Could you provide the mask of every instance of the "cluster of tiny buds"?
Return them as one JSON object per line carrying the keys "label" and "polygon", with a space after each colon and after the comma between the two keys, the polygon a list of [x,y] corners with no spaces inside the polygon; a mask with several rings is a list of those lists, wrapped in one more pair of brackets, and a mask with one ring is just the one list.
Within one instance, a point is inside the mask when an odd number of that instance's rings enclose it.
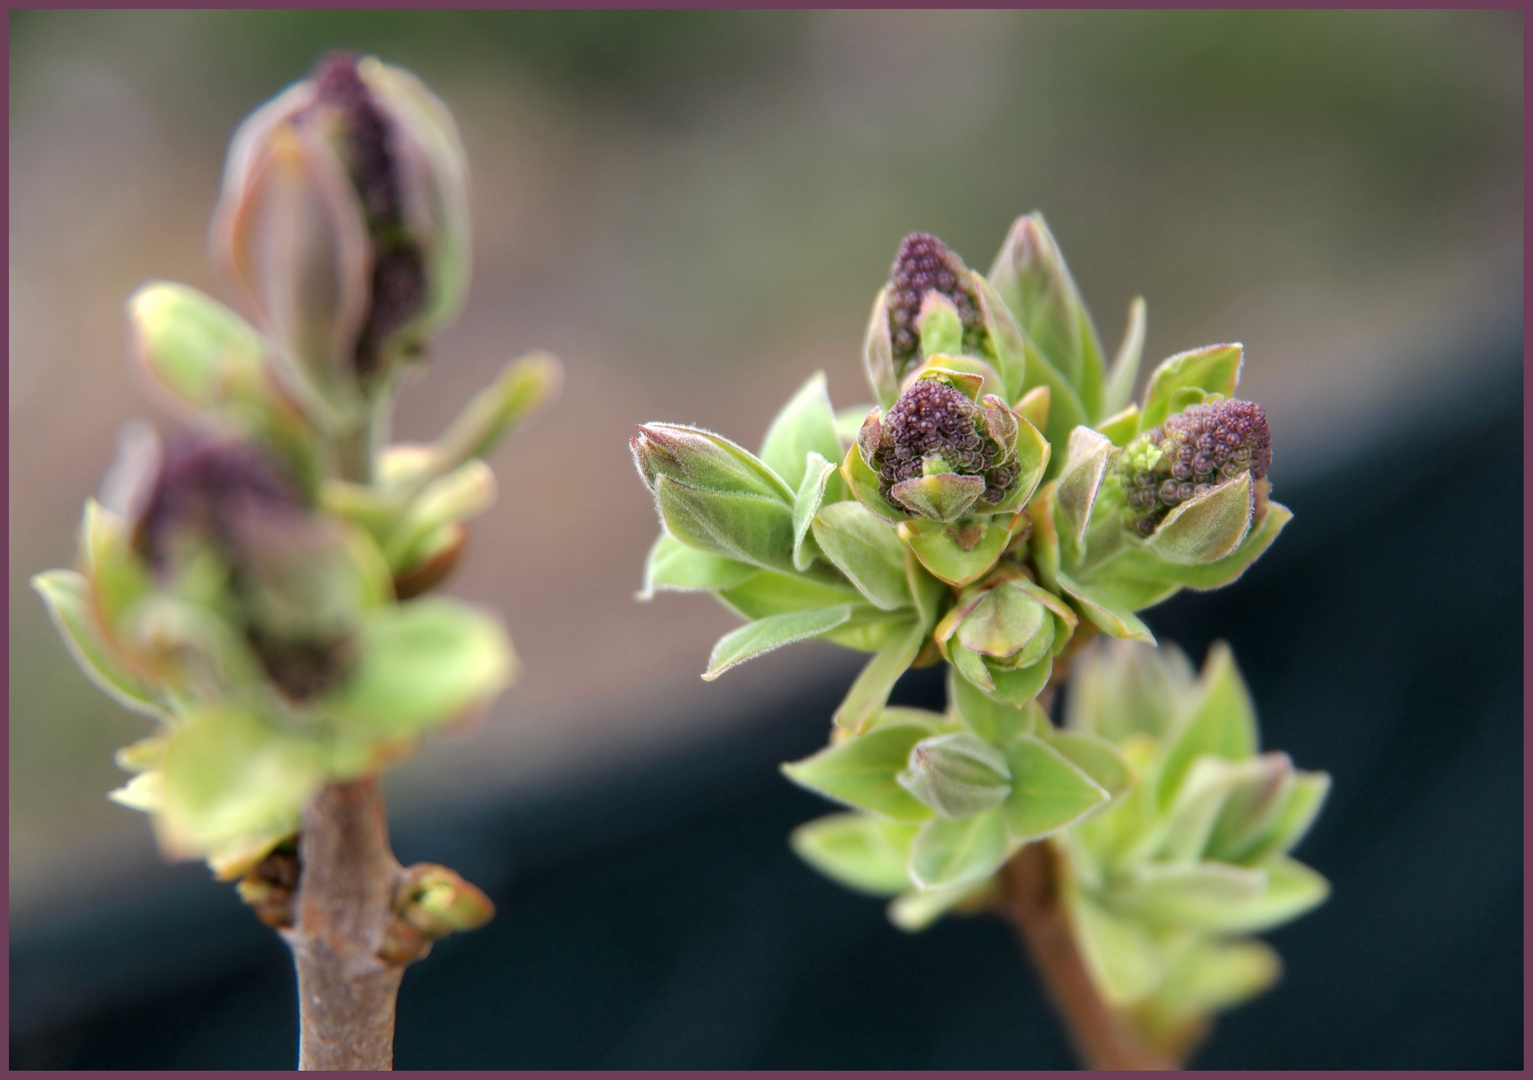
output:
{"label": "cluster of tiny buds", "polygon": [[1190,407],[1159,426],[1141,434],[1125,448],[1121,470],[1128,504],[1140,535],[1149,536],[1173,507],[1209,490],[1212,486],[1249,472],[1254,480],[1264,479],[1271,460],[1270,435],[1263,408],[1252,402],[1230,400]]}
{"label": "cluster of tiny buds", "polygon": [[962,475],[983,476],[987,487],[982,498],[993,505],[1000,502],[1018,474],[1016,464],[1004,447],[990,435],[984,410],[961,392],[934,379],[920,379],[907,389],[882,420],[882,434],[873,465],[878,470],[880,492],[887,499],[894,484],[922,476],[926,457],[940,456],[950,471]]}
{"label": "cluster of tiny buds", "polygon": [[966,343],[981,332],[981,317],[976,298],[962,285],[963,263],[938,237],[923,233],[912,233],[903,239],[891,270],[891,284],[888,300],[892,349],[895,359],[902,364],[916,354],[919,348],[918,320],[924,298],[929,291],[935,291],[954,303],[963,326]]}

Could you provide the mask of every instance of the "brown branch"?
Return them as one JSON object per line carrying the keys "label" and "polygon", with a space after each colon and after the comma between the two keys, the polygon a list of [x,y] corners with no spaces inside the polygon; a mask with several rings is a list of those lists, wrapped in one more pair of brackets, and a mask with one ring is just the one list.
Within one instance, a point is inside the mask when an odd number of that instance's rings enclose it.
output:
{"label": "brown branch", "polygon": [[1037,971],[1064,1023],[1079,1057],[1088,1068],[1114,1070],[1156,1070],[1177,1068],[1180,1064],[1160,1049],[1147,1044],[1127,1021],[1103,999],[1093,981],[1077,943],[1060,894],[1060,856],[1048,841],[1024,845],[1002,868],[998,875],[999,891],[996,908],[1017,926]]}
{"label": "brown branch", "polygon": [[402,870],[390,848],[380,780],[375,777],[325,786],[305,812],[300,846],[301,866],[294,926],[283,934],[292,949],[297,972],[300,1013],[300,1070],[388,1070],[392,1068],[396,998],[404,967],[378,958],[386,933],[394,920],[393,901]]}

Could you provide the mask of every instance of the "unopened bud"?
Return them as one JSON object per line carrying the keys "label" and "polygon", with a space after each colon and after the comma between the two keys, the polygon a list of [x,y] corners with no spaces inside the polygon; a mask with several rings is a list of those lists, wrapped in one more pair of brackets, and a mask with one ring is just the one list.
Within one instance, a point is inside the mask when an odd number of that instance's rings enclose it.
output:
{"label": "unopened bud", "polygon": [[1003,754],[971,733],[961,732],[924,739],[912,748],[907,769],[897,775],[897,781],[905,790],[943,816],[951,818],[967,817],[993,808],[1005,801],[1011,789],[1011,776]]}
{"label": "unopened bud", "polygon": [[411,75],[372,60],[337,54],[323,60],[312,78],[289,89],[246,121],[232,142],[214,234],[216,254],[246,292],[269,332],[324,393],[334,396],[350,384],[367,390],[395,363],[419,355],[426,335],[456,314],[467,280],[466,167],[450,114]]}

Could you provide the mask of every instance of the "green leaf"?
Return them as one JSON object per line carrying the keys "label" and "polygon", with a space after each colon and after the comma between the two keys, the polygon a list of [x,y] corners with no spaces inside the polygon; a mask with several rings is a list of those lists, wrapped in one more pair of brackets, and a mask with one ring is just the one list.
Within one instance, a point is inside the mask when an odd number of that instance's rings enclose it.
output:
{"label": "green leaf", "polygon": [[153,587],[152,578],[146,566],[133,550],[126,523],[118,515],[107,510],[93,498],[87,498],[82,518],[80,537],[80,552],[89,587],[95,602],[99,626],[114,627],[124,610]]}
{"label": "green leaf", "polygon": [[1098,736],[1074,732],[1061,732],[1046,724],[1036,732],[1045,742],[1088,776],[1111,797],[1116,799],[1131,789],[1137,779],[1131,765],[1114,744]]}
{"label": "green leaf", "polygon": [[904,549],[894,531],[859,502],[848,501],[822,506],[813,519],[814,536],[822,551],[873,604],[885,610],[894,610],[910,606],[913,602],[905,572]]}
{"label": "green leaf", "polygon": [[475,395],[431,448],[426,479],[448,472],[472,458],[487,459],[519,423],[556,394],[562,381],[561,370],[557,360],[544,352],[532,352],[507,364],[493,383]]}
{"label": "green leaf", "polygon": [[116,656],[99,629],[91,606],[90,587],[85,578],[75,571],[51,570],[32,577],[32,585],[44,601],[51,619],[76,663],[96,686],[129,710],[163,718],[166,713],[153,691],[127,664]]}
{"label": "green leaf", "polygon": [[1142,297],[1135,297],[1129,308],[1127,327],[1121,344],[1111,366],[1103,396],[1101,415],[1105,416],[1117,413],[1131,403],[1142,355],[1145,333],[1146,305]]}
{"label": "green leaf", "polygon": [[863,734],[832,745],[805,759],[782,766],[783,774],[796,783],[842,803],[902,821],[919,822],[930,816],[931,810],[905,790],[895,778],[906,767],[912,747],[934,733],[925,726],[901,723],[878,723]]}
{"label": "green leaf", "polygon": [[1233,553],[1251,528],[1254,504],[1254,491],[1250,474],[1246,473],[1235,479],[1221,483],[1175,507],[1145,543],[1146,550],[1170,562],[1184,564],[1203,564],[1215,562]]}
{"label": "green leaf", "polygon": [[[1067,445],[1069,434],[1074,428],[1088,423],[1088,418],[1074,387],[1029,341],[1026,345],[1026,377],[1023,389],[1024,393],[1041,386],[1047,386],[1051,395],[1048,421],[1044,429],[1044,434],[1050,444],[1059,447]],[[1053,457],[1045,476],[1056,475],[1063,464],[1063,454]]]}
{"label": "green leaf", "polygon": [[788,644],[818,636],[846,622],[851,616],[851,606],[844,605],[791,612],[769,616],[750,623],[726,635],[718,641],[710,657],[708,669],[701,677],[711,681],[733,666]]}
{"label": "green leaf", "polygon": [[1259,940],[1222,942],[1199,938],[1176,952],[1166,979],[1156,992],[1154,1002],[1155,1011],[1176,1019],[1198,1017],[1232,1008],[1256,996],[1272,986],[1281,974],[1281,963],[1275,951]]}
{"label": "green leaf", "polygon": [[789,843],[793,851],[812,867],[839,884],[871,895],[892,895],[910,887],[907,872],[908,850],[918,827],[856,813],[829,815],[798,827],[790,834]]}
{"label": "green leaf", "polygon": [[966,818],[956,819],[935,816],[922,825],[911,846],[909,861],[910,878],[922,889],[948,889],[981,881],[995,872],[1007,856],[1007,834],[1000,808]]}
{"label": "green leaf", "polygon": [[922,625],[929,628],[935,625],[942,616],[945,603],[951,599],[951,591],[946,584],[926,571],[912,551],[906,549],[903,554],[906,574],[906,582]]}
{"label": "green leaf", "polygon": [[382,736],[410,735],[443,724],[487,703],[510,683],[516,661],[503,628],[494,617],[452,599],[430,597],[371,611],[359,630],[357,667],[343,685],[320,703],[324,712]]}
{"label": "green leaf", "polygon": [[957,355],[962,353],[963,326],[957,308],[951,300],[932,289],[923,298],[916,325],[919,334],[921,354],[928,357],[943,354]]}
{"label": "green leaf", "polygon": [[915,660],[927,638],[927,631],[917,619],[909,623],[903,633],[895,633],[859,674],[833,718],[836,725],[856,731],[864,730],[878,712],[883,708],[894,685]]}
{"label": "green leaf", "polygon": [[1066,458],[1055,489],[1055,501],[1059,517],[1078,544],[1084,538],[1095,502],[1114,450],[1112,443],[1107,437],[1084,426],[1079,426],[1071,430]]}
{"label": "green leaf", "polygon": [[1012,780],[1012,791],[1002,809],[1007,830],[1014,842],[1038,839],[1080,819],[1111,797],[1085,772],[1039,737],[1020,734],[1005,749]]}
{"label": "green leaf", "polygon": [[860,449],[854,441],[844,458],[841,467],[841,475],[855,499],[888,524],[896,524],[908,520],[908,515],[885,498],[880,492],[878,476],[864,460]]}
{"label": "green leaf", "polygon": [[1137,923],[1111,914],[1076,890],[1067,893],[1072,927],[1076,930],[1076,938],[1095,983],[1114,1006],[1121,1007],[1143,1000],[1160,985],[1164,977],[1165,962],[1161,951],[1150,934]]}
{"label": "green leaf", "polygon": [[1172,413],[1173,395],[1187,387],[1207,393],[1217,393],[1229,397],[1233,395],[1242,363],[1242,347],[1239,343],[1209,346],[1175,355],[1162,362],[1150,376],[1141,422],[1141,430],[1147,430],[1162,424]]}
{"label": "green leaf", "polygon": [[855,589],[843,582],[830,582],[768,570],[753,570],[753,574],[737,584],[717,590],[718,597],[728,607],[751,621],[789,612],[851,604],[854,616],[861,608],[873,610]]}
{"label": "green leaf", "polygon": [[1047,684],[1052,672],[1052,653],[1033,664],[1013,670],[1005,670],[994,664],[987,664],[994,688],[986,691],[999,702],[1020,708],[1033,701]]}
{"label": "green leaf", "polygon": [[1167,862],[1187,863],[1204,858],[1212,831],[1227,800],[1242,778],[1238,764],[1217,757],[1205,756],[1195,760],[1185,772],[1182,781],[1172,792],[1161,821],[1149,841],[1154,847],[1158,858]]}
{"label": "green leaf", "polygon": [[325,780],[324,749],[319,743],[280,730],[253,712],[234,706],[206,706],[186,716],[165,751],[162,844],[174,855],[200,855],[218,845],[236,838],[298,828],[303,806]]}
{"label": "green leaf", "polygon": [[[976,581],[993,567],[1011,539],[1010,522],[1003,519],[978,518],[961,526],[949,526],[938,522],[917,519],[900,525],[898,536],[905,541],[930,573],[951,585],[963,586]],[[961,530],[983,530],[974,544],[966,550],[951,534]]]}
{"label": "green leaf", "polygon": [[1011,493],[995,506],[993,513],[1014,513],[1026,505],[1036,491],[1044,476],[1051,460],[1052,448],[1040,430],[1027,418],[1018,414],[1018,428],[1015,449],[1018,474]]}
{"label": "green leaf", "polygon": [[1139,432],[1140,413],[1137,404],[1131,404],[1096,423],[1096,429],[1109,439],[1115,447],[1122,448]]}
{"label": "green leaf", "polygon": [[753,455],[728,439],[701,428],[667,423],[653,423],[638,426],[638,433],[629,443],[641,478],[653,489],[658,478],[667,477],[699,491],[729,495],[750,496],[776,503],[791,511],[795,493],[776,473]]}
{"label": "green leaf", "polygon": [[970,900],[981,896],[989,887],[989,881],[983,881],[979,884],[938,891],[922,891],[914,890],[903,893],[890,902],[887,908],[887,917],[895,927],[908,933],[915,933],[924,930],[948,912]]}
{"label": "green leaf", "polygon": [[1256,933],[1277,927],[1320,905],[1329,894],[1329,885],[1322,876],[1296,861],[1281,856],[1255,870],[1208,862],[1185,865],[1150,865],[1139,868],[1134,885],[1115,893],[1113,902],[1155,926],[1182,927],[1203,932],[1234,935]]}
{"label": "green leaf", "polygon": [[1184,565],[1169,564],[1141,547],[1127,546],[1103,572],[1170,581],[1192,588],[1204,590],[1220,587],[1234,581],[1266,550],[1292,517],[1292,512],[1282,504],[1268,501],[1266,513],[1256,521],[1239,546],[1231,554],[1211,563]]}
{"label": "green leaf", "polygon": [[1158,741],[1176,720],[1181,700],[1190,695],[1197,676],[1185,655],[1173,644],[1153,649],[1137,643],[1107,641],[1085,651],[1076,658],[1066,705],[1066,724],[1071,730],[1099,735],[1113,742],[1121,742],[1132,733],[1143,733]]}
{"label": "green leaf", "polygon": [[1103,358],[1096,332],[1060,249],[1041,213],[1034,212],[1016,220],[990,271],[997,292],[1011,310],[1024,334],[1079,391],[1081,399],[1092,413],[1100,406],[1103,376]]}
{"label": "green leaf", "polygon": [[726,558],[686,546],[667,533],[662,533],[652,547],[646,560],[644,586],[637,599],[648,600],[659,590],[694,591],[727,589],[762,571],[750,564]]}
{"label": "green leaf", "polygon": [[1196,758],[1210,754],[1233,762],[1252,757],[1259,745],[1255,709],[1228,644],[1217,641],[1209,650],[1197,688],[1197,695],[1171,735],[1158,789],[1162,806],[1168,802]]}
{"label": "green leaf", "polygon": [[886,305],[888,290],[887,285],[875,297],[864,337],[863,350],[864,370],[870,384],[884,409],[891,407],[899,395],[899,375],[894,364],[888,309]]}
{"label": "green leaf", "polygon": [[1001,381],[1000,395],[1008,402],[1016,401],[1023,395],[1027,368],[1025,334],[1004,299],[985,276],[971,271],[970,277],[994,351],[995,368]]}
{"label": "green leaf", "polygon": [[418,558],[423,542],[434,532],[444,526],[478,515],[493,503],[496,493],[495,475],[484,461],[476,458],[426,485],[407,507],[384,545],[384,553],[391,567],[398,569],[411,564]]}
{"label": "green leaf", "polygon": [[260,335],[233,311],[190,286],[153,281],[136,291],[127,304],[133,339],[133,351],[143,370],[181,406],[193,409],[212,409],[242,404],[264,411],[281,407],[264,372],[265,343]]}
{"label": "green leaf", "polygon": [[728,494],[694,488],[666,476],[659,476],[654,488],[657,505],[665,528],[682,543],[717,555],[771,569],[793,572],[794,525],[791,505],[776,500],[748,494]]}
{"label": "green leaf", "polygon": [[1062,592],[1072,600],[1085,617],[1103,631],[1113,637],[1139,640],[1151,644],[1156,642],[1151,631],[1132,611],[1096,590],[1083,586],[1063,572],[1058,572],[1056,576]]}
{"label": "green leaf", "polygon": [[772,421],[763,443],[759,459],[791,488],[798,489],[803,481],[808,455],[814,452],[826,461],[837,462],[841,456],[841,445],[836,433],[836,418],[827,393],[824,372],[816,372],[803,385]]}
{"label": "green leaf", "polygon": [[1003,747],[1018,735],[1037,733],[1043,712],[1034,705],[1018,708],[994,700],[958,673],[957,668],[950,668],[947,676],[948,696],[965,725],[978,736],[997,747]]}
{"label": "green leaf", "polygon": [[840,483],[836,465],[815,452],[809,451],[805,471],[796,496],[793,511],[794,536],[793,563],[795,569],[801,571],[807,570],[815,557],[822,554],[818,544],[810,534],[812,520],[827,496],[828,485],[834,478],[838,487]]}
{"label": "green leaf", "polygon": [[954,473],[941,473],[908,479],[892,486],[890,490],[891,501],[924,518],[947,523],[955,522],[969,511],[983,494],[986,486],[984,478],[977,476],[965,476]]}
{"label": "green leaf", "polygon": [[1300,771],[1294,774],[1286,804],[1254,842],[1252,847],[1242,853],[1242,861],[1252,863],[1269,858],[1273,854],[1286,853],[1299,843],[1312,825],[1324,803],[1331,786],[1331,779],[1328,773]]}

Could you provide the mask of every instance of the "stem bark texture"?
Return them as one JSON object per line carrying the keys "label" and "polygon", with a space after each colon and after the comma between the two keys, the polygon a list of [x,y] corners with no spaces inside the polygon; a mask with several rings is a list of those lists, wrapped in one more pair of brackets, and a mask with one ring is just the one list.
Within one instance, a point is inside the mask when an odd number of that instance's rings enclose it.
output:
{"label": "stem bark texture", "polygon": [[1129,1023],[1100,996],[1078,946],[1061,896],[1059,855],[1046,840],[1025,845],[1001,868],[999,908],[1018,928],[1037,971],[1067,1029],[1079,1057],[1088,1068],[1103,1070],[1158,1070],[1178,1068],[1178,1063],[1159,1049],[1146,1044]]}
{"label": "stem bark texture", "polygon": [[374,777],[350,783],[332,783],[323,788],[304,814],[300,851],[302,865],[293,928],[284,934],[292,950],[297,973],[300,1021],[299,1070],[392,1070],[395,1006],[404,966],[384,961],[377,955],[393,916],[392,904],[401,869],[390,848],[380,780]]}

